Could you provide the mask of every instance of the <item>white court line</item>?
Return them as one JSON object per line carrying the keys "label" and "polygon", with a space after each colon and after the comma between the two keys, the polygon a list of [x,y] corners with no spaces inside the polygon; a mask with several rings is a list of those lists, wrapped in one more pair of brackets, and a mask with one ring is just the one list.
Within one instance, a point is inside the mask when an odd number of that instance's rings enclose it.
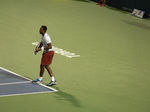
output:
{"label": "white court line", "polygon": [[[80,55],[76,55],[76,54],[63,49],[53,46],[52,47],[52,48],[55,52],[56,53],[69,58],[80,57]],[[32,45],[36,45],[37,46],[39,42],[33,42]]]}
{"label": "white court line", "polygon": [[0,69],[1,69],[8,72],[13,74],[19,77],[23,78],[27,80],[32,81],[31,79],[25,77],[13,72],[4,68],[0,67]]}
{"label": "white court line", "polygon": [[[4,68],[0,67],[0,69],[4,70],[17,76],[25,79],[30,81],[31,83],[32,81],[32,80],[23,76],[20,75],[16,73],[11,71]],[[41,82],[40,84],[41,86],[51,89],[55,91],[57,91],[57,90],[47,86],[42,84]]]}
{"label": "white court line", "polygon": [[0,87],[2,85],[10,85],[19,84],[28,83],[32,81],[24,81],[22,82],[17,82],[5,83],[0,83]]}
{"label": "white court line", "polygon": [[55,92],[53,91],[43,91],[39,92],[34,92],[26,93],[14,94],[2,95],[0,95],[0,97],[11,96],[23,95],[27,95],[36,94],[42,93]]}
{"label": "white court line", "polygon": [[[53,92],[57,92],[58,90],[52,88],[45,85],[41,83],[39,83],[39,85],[52,90],[54,91],[48,91],[34,92],[26,93],[14,94],[4,95],[0,95],[0,97],[9,96],[22,95],[35,94],[42,93]],[[14,84],[27,83],[32,82],[32,80],[23,76],[20,75],[11,71],[1,67],[0,68],[1,69],[7,72],[12,73],[12,74],[25,79],[29,81],[18,82],[6,83],[1,83],[0,85],[5,85]]]}

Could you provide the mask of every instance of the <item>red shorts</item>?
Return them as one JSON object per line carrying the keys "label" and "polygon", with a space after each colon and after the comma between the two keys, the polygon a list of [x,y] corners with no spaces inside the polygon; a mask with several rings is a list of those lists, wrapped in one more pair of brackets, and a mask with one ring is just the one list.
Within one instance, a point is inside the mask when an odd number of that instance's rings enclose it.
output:
{"label": "red shorts", "polygon": [[41,60],[41,65],[49,65],[53,62],[52,61],[54,55],[54,51],[49,51],[45,53],[43,53]]}

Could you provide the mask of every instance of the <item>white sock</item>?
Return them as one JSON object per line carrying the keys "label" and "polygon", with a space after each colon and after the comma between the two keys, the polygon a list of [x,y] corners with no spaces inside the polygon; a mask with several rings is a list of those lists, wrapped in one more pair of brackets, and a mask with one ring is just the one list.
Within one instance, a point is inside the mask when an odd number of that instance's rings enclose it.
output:
{"label": "white sock", "polygon": [[42,77],[37,78],[41,81],[42,81]]}
{"label": "white sock", "polygon": [[55,81],[55,79],[53,75],[51,78],[51,81]]}

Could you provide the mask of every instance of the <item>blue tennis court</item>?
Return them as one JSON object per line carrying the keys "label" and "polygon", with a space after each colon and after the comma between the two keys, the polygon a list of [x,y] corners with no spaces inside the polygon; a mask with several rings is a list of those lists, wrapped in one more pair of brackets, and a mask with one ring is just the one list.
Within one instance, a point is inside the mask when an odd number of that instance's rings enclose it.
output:
{"label": "blue tennis court", "polygon": [[58,91],[54,89],[46,86],[42,84],[33,84],[30,79],[24,77],[20,75],[10,71],[1,67],[0,68],[0,97],[5,96],[23,95],[28,94],[33,94],[42,93],[49,92],[53,92]]}

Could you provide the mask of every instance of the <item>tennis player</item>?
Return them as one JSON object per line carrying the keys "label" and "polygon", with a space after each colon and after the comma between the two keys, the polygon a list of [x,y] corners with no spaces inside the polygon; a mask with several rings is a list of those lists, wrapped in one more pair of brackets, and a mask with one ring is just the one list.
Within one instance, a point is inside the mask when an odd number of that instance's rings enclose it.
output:
{"label": "tennis player", "polygon": [[42,80],[45,68],[46,68],[47,71],[51,78],[50,84],[49,82],[47,85],[48,86],[52,86],[57,84],[57,83],[53,75],[52,69],[50,67],[51,62],[52,64],[53,55],[54,57],[54,52],[52,48],[52,42],[50,36],[46,33],[47,29],[47,27],[43,25],[43,27],[42,25],[39,31],[40,34],[42,35],[41,40],[39,47],[35,50],[35,52],[39,52],[39,51],[43,50],[43,54],[41,59],[40,72],[39,79],[38,77],[35,81],[34,79],[33,82],[42,82]]}

